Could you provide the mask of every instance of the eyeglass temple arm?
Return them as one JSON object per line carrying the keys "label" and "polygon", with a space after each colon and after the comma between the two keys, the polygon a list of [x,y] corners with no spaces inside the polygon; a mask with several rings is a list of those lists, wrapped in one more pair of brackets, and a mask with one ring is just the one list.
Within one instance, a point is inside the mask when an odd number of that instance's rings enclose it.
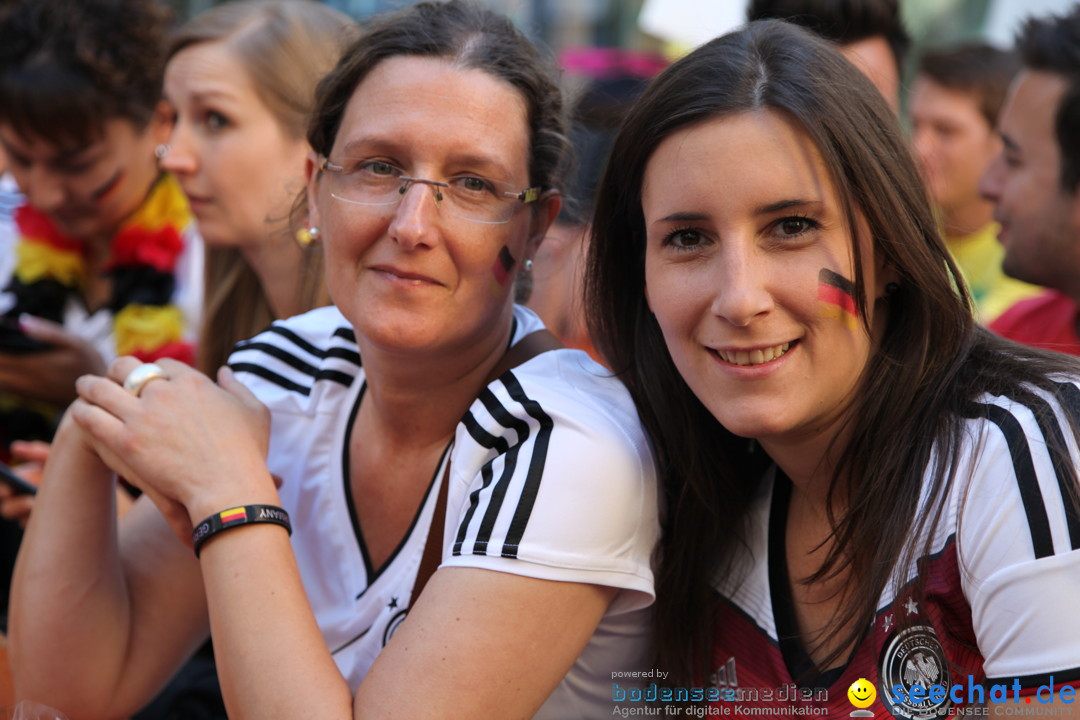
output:
{"label": "eyeglass temple arm", "polygon": [[540,195],[540,187],[534,187],[532,188],[528,188],[518,193],[510,192],[504,192],[503,194],[507,197],[520,200],[524,203],[531,203],[536,201]]}

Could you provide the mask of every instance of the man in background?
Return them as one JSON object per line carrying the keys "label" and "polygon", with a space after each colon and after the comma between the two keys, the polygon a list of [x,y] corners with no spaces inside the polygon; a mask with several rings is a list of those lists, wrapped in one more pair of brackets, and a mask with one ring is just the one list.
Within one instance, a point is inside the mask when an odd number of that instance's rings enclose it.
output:
{"label": "man in background", "polygon": [[895,112],[899,112],[900,84],[904,60],[910,44],[910,38],[902,23],[897,0],[750,0],[747,11],[747,21],[773,18],[785,20],[807,28],[836,43],[843,54],[869,77]]}
{"label": "man in background", "polygon": [[1077,304],[1080,300],[1080,78],[1080,3],[1065,14],[1027,20],[1016,43],[1024,68],[1013,82],[998,124],[1004,148],[985,173],[980,186],[985,197],[995,203],[994,217],[1000,224],[999,238],[1004,248],[1003,270],[1012,277],[1053,289],[1016,304],[990,325],[993,330],[1020,342],[1080,355],[1080,333]]}
{"label": "man in background", "polygon": [[1002,270],[1004,250],[997,239],[998,227],[993,218],[994,204],[980,195],[979,180],[1003,146],[996,131],[997,121],[1010,84],[1021,65],[1015,54],[984,44],[972,44],[926,52],[920,60],[918,72],[912,85],[909,103],[913,146],[930,193],[938,208],[944,237],[963,274],[974,299],[980,322],[989,323],[1017,301],[1038,294],[1041,289],[1006,276]]}

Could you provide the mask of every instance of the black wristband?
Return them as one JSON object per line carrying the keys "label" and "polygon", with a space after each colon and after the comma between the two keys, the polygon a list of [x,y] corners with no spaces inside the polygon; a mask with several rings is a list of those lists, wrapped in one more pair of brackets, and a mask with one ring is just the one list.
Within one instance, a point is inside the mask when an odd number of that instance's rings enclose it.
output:
{"label": "black wristband", "polygon": [[288,514],[285,510],[277,506],[269,505],[247,505],[228,509],[210,516],[197,525],[192,532],[192,540],[195,554],[198,558],[202,545],[210,538],[226,530],[243,525],[259,523],[270,523],[284,527],[291,536],[292,530]]}

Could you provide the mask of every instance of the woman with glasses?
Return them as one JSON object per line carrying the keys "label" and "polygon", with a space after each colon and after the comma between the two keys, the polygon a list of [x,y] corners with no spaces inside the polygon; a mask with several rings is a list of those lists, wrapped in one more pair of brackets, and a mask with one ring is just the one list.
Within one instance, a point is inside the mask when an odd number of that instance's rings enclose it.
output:
{"label": "woman with glasses", "polygon": [[1074,360],[1009,343],[976,326],[962,279],[943,242],[913,159],[894,115],[867,79],[824,41],[788,23],[767,20],[705,44],[658,76],[624,121],[598,194],[588,284],[598,344],[632,392],[653,442],[667,507],[657,580],[657,665],[723,708],[748,707],[771,714],[926,718],[980,713],[961,705],[1034,694],[1040,685],[1077,685],[1079,663],[1080,511],[1077,493],[1079,369]]}
{"label": "woman with glasses", "polygon": [[[512,304],[513,276],[525,270],[557,211],[566,148],[559,91],[534,48],[505,18],[460,2],[419,4],[374,23],[320,86],[310,132],[308,200],[311,233],[324,243],[328,286],[335,304],[277,324],[238,349],[219,376],[220,388],[178,364],[141,365],[131,357],[116,361],[108,378],[82,378],[79,401],[60,429],[17,581],[19,602],[16,674],[21,694],[92,714],[120,714],[135,706],[211,630],[227,708],[234,717],[596,717],[611,714],[612,674],[642,670],[652,589],[650,557],[658,530],[652,459],[627,392],[581,352],[551,348],[535,315]],[[135,506],[116,534],[106,518],[110,472],[103,461],[143,489],[151,501]]]}

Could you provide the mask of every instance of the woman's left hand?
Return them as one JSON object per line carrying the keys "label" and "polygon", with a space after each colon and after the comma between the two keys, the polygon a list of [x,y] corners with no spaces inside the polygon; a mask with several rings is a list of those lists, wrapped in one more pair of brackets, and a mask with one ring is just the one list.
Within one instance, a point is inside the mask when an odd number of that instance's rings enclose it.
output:
{"label": "woman's left hand", "polygon": [[[219,372],[220,387],[198,371],[176,361],[165,359],[156,362],[169,375],[169,379],[155,379],[146,383],[137,397],[121,386],[128,374],[142,363],[131,357],[122,357],[110,365],[108,377],[84,376],[75,384],[80,398],[70,408],[75,421],[89,433],[101,458],[124,478],[151,496],[178,533],[208,515],[233,506],[277,501],[276,489],[266,466],[270,420],[268,410],[224,367]],[[185,518],[176,517],[177,504],[183,507]]]}

